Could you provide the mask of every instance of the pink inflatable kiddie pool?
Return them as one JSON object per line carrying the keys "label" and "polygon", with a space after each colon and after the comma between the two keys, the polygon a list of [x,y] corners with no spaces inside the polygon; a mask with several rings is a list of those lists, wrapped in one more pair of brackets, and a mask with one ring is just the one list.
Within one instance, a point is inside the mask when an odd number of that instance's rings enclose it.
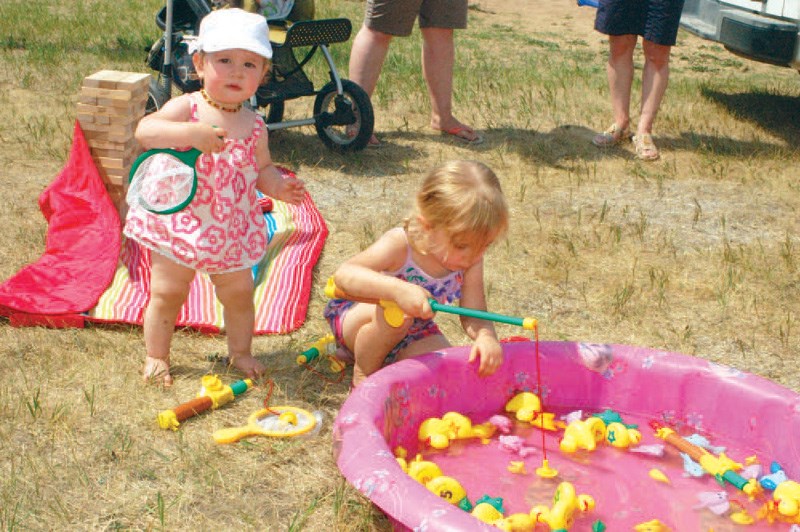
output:
{"label": "pink inflatable kiddie pool", "polygon": [[[387,515],[399,531],[498,530],[434,493],[401,469],[393,451],[402,446],[411,461],[416,455],[436,463],[444,474],[459,481],[473,506],[478,500],[492,501],[504,514],[528,513],[537,505],[552,506],[556,486],[567,480],[577,493],[591,496],[595,502],[593,510],[575,514],[570,530],[633,530],[715,531],[740,529],[737,519],[753,519],[751,530],[800,530],[800,396],[772,381],[698,358],[639,347],[542,341],[538,346],[541,375],[537,375],[534,342],[505,343],[505,363],[492,377],[479,378],[474,364],[468,364],[469,347],[455,347],[386,366],[355,389],[341,409],[334,424],[334,455],[342,475]],[[610,410],[620,415],[624,423],[642,433],[640,443],[619,449],[602,440],[595,450],[562,451],[559,447],[565,430],[543,431],[504,412],[505,403],[524,390],[541,396],[543,410],[561,418],[572,412],[572,419]],[[486,439],[454,439],[446,449],[437,450],[417,438],[422,421],[457,411],[478,425],[499,414],[510,420],[511,431]],[[732,484],[716,478],[682,454],[674,445],[656,436],[653,422],[700,443],[714,459],[725,456],[734,461],[736,474],[764,486],[752,498]],[[542,478],[535,473],[546,457],[549,467],[559,472],[555,478]],[[540,523],[535,530],[566,530]],[[508,446],[508,436],[515,436],[516,446]]]}

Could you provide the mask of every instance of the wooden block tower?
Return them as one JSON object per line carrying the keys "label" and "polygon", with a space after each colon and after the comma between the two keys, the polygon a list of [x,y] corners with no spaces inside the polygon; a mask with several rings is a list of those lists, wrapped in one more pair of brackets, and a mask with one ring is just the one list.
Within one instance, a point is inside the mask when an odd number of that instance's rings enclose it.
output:
{"label": "wooden block tower", "polygon": [[122,214],[124,210],[124,193],[130,168],[141,150],[133,135],[139,120],[144,116],[150,76],[146,74],[106,70],[102,70],[85,78],[82,84],[78,105],[77,116],[89,146],[93,158],[111,196]]}

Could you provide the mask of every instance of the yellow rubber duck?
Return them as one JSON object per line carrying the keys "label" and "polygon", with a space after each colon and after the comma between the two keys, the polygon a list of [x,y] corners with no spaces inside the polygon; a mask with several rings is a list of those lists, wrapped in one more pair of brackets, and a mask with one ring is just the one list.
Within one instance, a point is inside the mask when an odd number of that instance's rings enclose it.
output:
{"label": "yellow rubber duck", "polygon": [[483,502],[476,505],[471,514],[483,522],[489,524],[493,524],[497,521],[503,518],[502,513],[489,503]]}
{"label": "yellow rubber duck", "polygon": [[454,505],[458,505],[467,495],[466,491],[460,483],[455,479],[448,476],[442,475],[432,479],[425,484],[426,488],[430,491]]}
{"label": "yellow rubber duck", "polygon": [[629,446],[638,444],[641,440],[642,436],[638,430],[630,428],[619,422],[612,422],[605,428],[605,438],[608,443],[617,448],[628,448]]}
{"label": "yellow rubber duck", "polygon": [[590,417],[585,420],[575,420],[568,424],[565,430],[564,435],[559,445],[561,450],[567,453],[571,453],[575,452],[579,449],[590,451],[594,451],[599,443],[605,439],[606,435],[606,427],[602,419],[595,417]]}
{"label": "yellow rubber duck", "polygon": [[790,480],[786,480],[778,485],[773,492],[773,498],[777,503],[777,509],[780,515],[789,518],[789,522],[800,524],[800,483]]}
{"label": "yellow rubber duck", "polygon": [[516,513],[500,519],[492,523],[495,528],[509,532],[534,532],[536,525],[536,520],[528,514],[520,513]]}
{"label": "yellow rubber duck", "polygon": [[734,523],[742,525],[749,525],[754,523],[755,520],[746,510],[742,509],[741,510],[731,513],[730,518]]}
{"label": "yellow rubber duck", "polygon": [[530,515],[535,521],[547,524],[551,530],[567,530],[571,528],[577,512],[587,512],[592,510],[595,506],[595,501],[591,496],[583,494],[577,495],[573,484],[565,481],[560,483],[555,492],[553,499],[553,506],[549,508],[545,506],[541,505],[536,506],[531,510]]}
{"label": "yellow rubber duck", "polygon": [[448,412],[440,418],[429,418],[423,421],[418,430],[418,440],[424,442],[428,442],[434,449],[444,449],[450,446],[451,441],[459,439],[476,438],[486,439],[492,436],[496,428],[488,423],[473,426],[472,422],[468,417],[456,412]]}
{"label": "yellow rubber duck", "polygon": [[654,519],[647,522],[641,523],[633,527],[636,532],[671,532],[671,529],[657,519]]}
{"label": "yellow rubber duck", "polygon": [[506,469],[511,473],[524,475],[528,473],[527,472],[524,461],[510,461]]}
{"label": "yellow rubber duck", "polygon": [[564,423],[555,419],[555,413],[542,412],[536,414],[530,422],[532,426],[546,430],[553,431],[561,430],[567,426]]}
{"label": "yellow rubber duck", "polygon": [[417,455],[408,465],[407,474],[422,484],[425,485],[433,479],[442,476],[442,472],[438,465],[430,461],[423,460],[421,455]]}
{"label": "yellow rubber duck", "polygon": [[521,392],[508,401],[504,409],[508,412],[515,413],[516,419],[520,421],[530,422],[534,418],[534,414],[538,413],[542,411],[541,402],[538,396],[530,392]]}

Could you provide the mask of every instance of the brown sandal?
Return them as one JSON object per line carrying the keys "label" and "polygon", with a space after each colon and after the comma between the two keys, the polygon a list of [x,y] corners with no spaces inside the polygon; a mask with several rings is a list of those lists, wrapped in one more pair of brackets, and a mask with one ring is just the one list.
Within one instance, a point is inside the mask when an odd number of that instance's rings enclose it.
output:
{"label": "brown sandal", "polygon": [[659,159],[660,155],[659,151],[653,141],[651,134],[643,134],[641,135],[637,135],[633,137],[633,141],[635,148],[637,158],[644,161],[654,161]]}
{"label": "brown sandal", "polygon": [[604,132],[595,136],[592,140],[593,145],[603,148],[614,146],[630,139],[631,138],[631,134],[628,128],[622,129],[615,123]]}

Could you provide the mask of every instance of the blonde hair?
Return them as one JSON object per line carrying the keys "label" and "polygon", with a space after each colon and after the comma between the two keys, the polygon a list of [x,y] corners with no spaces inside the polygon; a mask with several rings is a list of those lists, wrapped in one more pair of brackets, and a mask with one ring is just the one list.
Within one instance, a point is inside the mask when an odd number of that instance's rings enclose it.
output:
{"label": "blonde hair", "polygon": [[508,226],[508,208],[498,179],[495,173],[483,163],[476,161],[451,161],[433,170],[426,176],[418,193],[412,213],[405,221],[405,228],[412,246],[421,253],[427,253],[429,245],[423,225],[423,219],[431,229],[443,229],[451,241],[456,240],[480,248],[492,242],[504,233]]}

